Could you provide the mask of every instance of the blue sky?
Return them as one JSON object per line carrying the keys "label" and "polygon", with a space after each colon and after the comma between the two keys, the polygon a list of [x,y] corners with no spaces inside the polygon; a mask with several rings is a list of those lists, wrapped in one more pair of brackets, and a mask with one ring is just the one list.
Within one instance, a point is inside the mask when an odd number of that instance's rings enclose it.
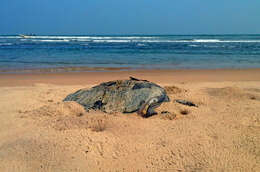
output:
{"label": "blue sky", "polygon": [[260,0],[0,0],[0,34],[7,34],[32,33],[44,35],[45,34],[61,35],[68,34],[80,35],[85,34],[242,34],[253,34],[260,33]]}

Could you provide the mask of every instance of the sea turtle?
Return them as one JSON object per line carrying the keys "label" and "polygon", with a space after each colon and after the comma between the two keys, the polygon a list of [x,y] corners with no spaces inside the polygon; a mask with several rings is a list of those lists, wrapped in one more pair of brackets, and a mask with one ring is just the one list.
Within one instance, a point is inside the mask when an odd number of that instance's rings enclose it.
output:
{"label": "sea turtle", "polygon": [[75,101],[84,106],[87,111],[91,109],[98,109],[104,112],[110,113],[114,112],[118,112],[129,113],[136,112],[143,117],[147,117],[157,113],[153,110],[157,107],[161,105],[161,103],[170,101],[164,89],[158,85],[153,83],[146,80],[140,80],[132,77],[128,80],[119,80],[106,82],[99,85],[95,86],[90,89],[81,89],[74,93],[67,96],[63,101]]}

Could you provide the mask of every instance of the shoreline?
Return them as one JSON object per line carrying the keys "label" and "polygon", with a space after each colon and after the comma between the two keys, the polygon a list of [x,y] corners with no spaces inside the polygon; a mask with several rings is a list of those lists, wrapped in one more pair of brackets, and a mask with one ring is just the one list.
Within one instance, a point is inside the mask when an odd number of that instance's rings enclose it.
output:
{"label": "shoreline", "polygon": [[156,69],[150,70],[146,69],[140,70],[120,70],[98,71],[81,71],[73,72],[75,71],[65,72],[42,72],[20,73],[0,73],[0,87],[9,86],[29,86],[33,85],[37,83],[42,83],[60,85],[89,85],[98,84],[105,81],[123,79],[127,79],[131,76],[137,78],[149,80],[149,81],[164,84],[170,84],[186,82],[207,82],[230,81],[260,81],[260,68],[253,68],[251,69],[179,69],[165,70],[161,69],[155,70]]}
{"label": "shoreline", "polygon": [[60,67],[32,68],[27,68],[23,69],[21,68],[13,69],[15,68],[5,69],[1,69],[0,67],[0,75],[5,74],[33,74],[37,73],[39,74],[44,73],[48,74],[49,73],[71,73],[90,72],[111,72],[115,71],[119,72],[124,71],[174,71],[197,71],[202,70],[207,71],[226,70],[251,70],[260,69],[260,67],[242,68],[237,67],[233,68],[228,68],[230,67],[224,68],[175,68],[148,68],[120,67],[95,67],[83,66],[77,67],[69,66],[67,67]]}
{"label": "shoreline", "polygon": [[95,72],[104,71],[102,72],[109,71],[116,71],[131,70],[135,70],[134,68],[126,67],[89,67],[85,66],[87,67],[62,67],[44,68],[36,68],[20,69],[22,68],[14,69],[0,69],[0,75],[3,74],[9,74],[22,73],[26,74],[27,73],[54,73],[71,72]]}

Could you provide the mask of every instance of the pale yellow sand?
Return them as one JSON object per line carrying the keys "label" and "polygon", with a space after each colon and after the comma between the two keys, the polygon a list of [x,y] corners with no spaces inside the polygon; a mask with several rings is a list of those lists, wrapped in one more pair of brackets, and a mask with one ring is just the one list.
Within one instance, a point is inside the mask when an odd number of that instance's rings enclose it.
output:
{"label": "pale yellow sand", "polygon": [[[0,75],[0,171],[22,171],[26,172],[45,171],[159,171],[260,171],[260,74],[259,69],[253,70],[232,70],[182,71],[170,71],[171,73],[165,71],[121,72],[103,73],[99,72],[91,74],[87,73],[39,74],[24,74],[20,75],[8,74]],[[167,87],[168,92],[172,102],[164,104],[157,109],[158,113],[165,110],[172,112],[172,116],[157,115],[147,119],[143,119],[135,114],[106,114],[99,112],[85,113],[82,107],[72,102],[63,103],[62,99],[67,95],[81,88],[90,87],[97,83],[114,79],[127,79],[128,75],[140,77],[147,79]],[[174,102],[176,98],[188,100],[198,104],[198,108],[181,105]]]}

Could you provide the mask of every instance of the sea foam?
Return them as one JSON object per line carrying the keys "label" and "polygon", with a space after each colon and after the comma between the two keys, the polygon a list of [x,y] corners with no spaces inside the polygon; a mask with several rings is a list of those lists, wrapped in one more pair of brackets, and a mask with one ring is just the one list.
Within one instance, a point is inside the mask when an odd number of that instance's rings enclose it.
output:
{"label": "sea foam", "polygon": [[69,42],[71,40],[52,40],[48,39],[50,40],[32,40],[35,42]]}
{"label": "sea foam", "polygon": [[13,45],[13,43],[0,43],[0,46],[6,46]]}

